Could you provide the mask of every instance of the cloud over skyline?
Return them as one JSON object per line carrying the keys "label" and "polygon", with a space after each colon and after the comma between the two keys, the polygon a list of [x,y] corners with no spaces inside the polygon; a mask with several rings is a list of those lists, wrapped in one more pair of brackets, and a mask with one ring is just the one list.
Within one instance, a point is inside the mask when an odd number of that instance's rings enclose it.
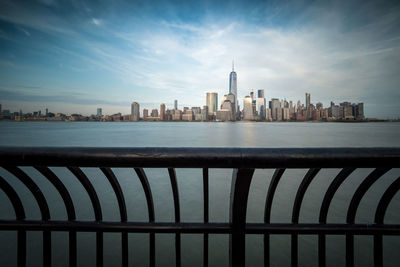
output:
{"label": "cloud over skyline", "polygon": [[106,113],[129,113],[129,103],[135,101],[142,103],[141,107],[155,107],[162,103],[172,103],[175,98],[182,104],[202,107],[205,103],[205,93],[211,91],[218,92],[220,99],[228,90],[228,78],[233,58],[238,76],[239,105],[251,90],[264,89],[267,100],[273,97],[304,102],[304,92],[311,92],[312,102],[322,101],[326,107],[331,100],[337,102],[348,101],[365,103],[365,114],[370,117],[392,118],[400,116],[400,5],[395,2],[376,3],[372,1],[358,2],[335,1],[328,3],[316,1],[311,3],[300,1],[293,2],[233,1],[223,3],[186,1],[181,3],[177,2],[159,1],[151,5],[145,2],[128,3],[123,1],[110,2],[106,1],[53,1],[32,2],[0,1],[0,97],[3,108],[30,110],[44,106],[53,106],[66,113],[79,112],[86,114],[94,113],[97,106],[107,106]]}

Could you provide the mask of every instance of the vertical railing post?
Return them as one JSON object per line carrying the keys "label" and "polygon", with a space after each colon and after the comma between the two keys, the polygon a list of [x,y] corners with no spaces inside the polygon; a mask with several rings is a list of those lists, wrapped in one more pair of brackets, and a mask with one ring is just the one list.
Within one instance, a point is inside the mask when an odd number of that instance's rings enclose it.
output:
{"label": "vertical railing post", "polygon": [[255,169],[234,169],[232,178],[230,198],[230,221],[232,229],[232,233],[230,236],[230,248],[229,253],[230,267],[234,267],[245,266],[245,234],[246,214],[248,195],[252,177]]}

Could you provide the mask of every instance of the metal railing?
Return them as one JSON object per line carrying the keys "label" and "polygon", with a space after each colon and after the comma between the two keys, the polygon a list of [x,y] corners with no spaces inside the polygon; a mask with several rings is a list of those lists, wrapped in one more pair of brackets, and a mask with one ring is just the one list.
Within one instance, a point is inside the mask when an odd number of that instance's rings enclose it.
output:
{"label": "metal railing", "polygon": [[[149,233],[150,266],[155,266],[155,233],[175,233],[176,266],[181,266],[181,234],[190,233],[204,234],[203,259],[204,266],[208,266],[208,234],[229,234],[229,258],[230,266],[245,266],[245,234],[260,234],[264,236],[264,266],[270,266],[270,235],[283,234],[291,236],[291,266],[298,266],[298,235],[318,235],[318,258],[319,266],[326,266],[326,235],[341,235],[346,237],[346,266],[354,266],[354,235],[373,236],[375,266],[383,266],[383,257],[382,236],[391,235],[400,235],[400,224],[384,224],[386,210],[391,201],[400,188],[400,176],[389,186],[381,197],[376,210],[374,223],[368,224],[355,223],[356,213],[361,201],[368,190],[375,182],[392,168],[400,168],[400,148],[298,148],[288,149],[246,148],[104,148],[38,147],[0,147],[0,166],[24,184],[34,197],[39,207],[41,216],[41,220],[26,220],[25,211],[18,193],[4,178],[0,176],[0,188],[8,197],[15,211],[16,220],[0,220],[0,230],[17,231],[17,266],[26,266],[27,231],[41,231],[43,235],[43,266],[51,266],[51,231],[65,231],[69,233],[69,266],[77,266],[77,232],[96,232],[96,266],[103,266],[103,232],[116,232],[122,235],[121,242],[122,266],[128,266],[128,233]],[[203,183],[203,223],[180,222],[180,200],[175,168],[201,168]],[[209,168],[233,168],[230,196],[230,210],[229,221],[222,223],[209,223]],[[308,170],[297,190],[292,211],[291,223],[271,223],[271,209],[277,187],[285,169],[303,168]],[[139,179],[147,201],[148,222],[138,222],[128,221],[126,204],[123,192],[116,176],[111,168],[133,168]],[[167,168],[172,189],[174,206],[174,222],[155,222],[155,212],[151,188],[143,168]],[[320,207],[318,223],[299,223],[299,216],[302,202],[308,187],[322,168],[340,168],[341,170],[329,185]],[[332,199],[341,185],[357,168],[375,168],[362,182],[352,196],[345,223],[327,223],[327,215]],[[264,223],[246,223],[247,202],[250,186],[255,169],[275,169],[274,173],[268,188],[265,204]],[[95,221],[76,221],[75,205],[64,183],[49,167],[66,167],[83,186],[88,195],[95,214]],[[100,169],[110,184],[117,199],[120,218],[119,222],[104,221],[98,193],[81,167],[96,167]],[[47,199],[33,179],[19,167],[32,166],[42,174],[56,189],[64,202],[67,213],[67,220],[52,220]]]}

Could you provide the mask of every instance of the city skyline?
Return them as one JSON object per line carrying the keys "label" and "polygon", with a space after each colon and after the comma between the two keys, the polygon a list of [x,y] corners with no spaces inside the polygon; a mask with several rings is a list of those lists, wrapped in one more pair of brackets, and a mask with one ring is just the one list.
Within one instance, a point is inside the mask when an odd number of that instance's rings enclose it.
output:
{"label": "city skyline", "polygon": [[164,103],[170,109],[175,99],[179,99],[179,108],[186,106],[204,106],[204,92],[217,92],[221,97],[229,91],[229,70],[234,58],[237,81],[237,92],[239,100],[244,98],[250,90],[265,89],[265,98],[292,99],[296,101],[303,98],[304,92],[308,92],[327,107],[331,100],[335,102],[348,101],[365,103],[366,117],[389,118],[398,118],[400,114],[399,66],[400,34],[400,5],[394,1],[379,4],[374,1],[334,1],[329,3],[317,2],[294,2],[290,4],[259,1],[234,1],[219,4],[212,1],[184,2],[129,3],[121,1],[116,4],[107,2],[64,2],[53,0],[30,2],[4,0],[0,2],[0,101],[4,109],[30,111],[48,108],[66,113],[92,114],[100,106],[104,114],[129,113],[131,101],[136,101],[150,110]]}

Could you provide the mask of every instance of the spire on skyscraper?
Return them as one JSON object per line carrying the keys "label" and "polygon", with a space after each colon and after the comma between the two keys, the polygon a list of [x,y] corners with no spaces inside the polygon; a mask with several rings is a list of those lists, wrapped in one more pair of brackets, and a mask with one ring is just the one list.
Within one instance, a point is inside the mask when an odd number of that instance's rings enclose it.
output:
{"label": "spire on skyscraper", "polygon": [[234,60],[232,60],[232,73],[234,70]]}

